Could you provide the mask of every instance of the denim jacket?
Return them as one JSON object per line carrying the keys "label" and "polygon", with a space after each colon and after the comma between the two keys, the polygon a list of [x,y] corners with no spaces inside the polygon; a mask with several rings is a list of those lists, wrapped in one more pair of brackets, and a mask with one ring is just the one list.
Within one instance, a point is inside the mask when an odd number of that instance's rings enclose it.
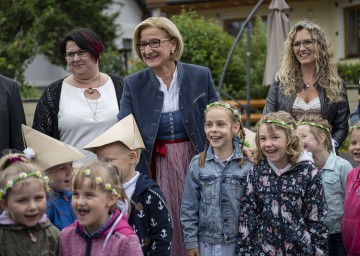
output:
{"label": "denim jacket", "polygon": [[195,156],[190,163],[188,172],[186,178],[180,214],[181,222],[184,227],[184,239],[187,249],[199,248],[199,241],[211,243],[231,243],[236,242],[238,235],[238,224],[240,212],[240,203],[243,196],[246,185],[246,178],[252,164],[245,160],[241,166],[239,166],[239,159],[243,157],[237,140],[233,140],[233,144],[235,149],[231,158],[223,165],[216,160],[212,146],[208,148],[204,167],[199,167],[198,163],[200,154]]}
{"label": "denim jacket", "polygon": [[360,103],[359,101],[358,106],[355,110],[354,113],[352,113],[350,117],[351,125],[353,125],[360,120]]}
{"label": "denim jacket", "polygon": [[328,206],[328,212],[324,222],[327,226],[329,230],[329,234],[340,233],[341,231],[341,221],[343,216],[344,210],[344,202],[346,183],[346,179],[348,174],[353,168],[351,164],[346,160],[342,158],[337,156],[332,152],[331,152],[327,160],[325,165],[321,171],[322,181]]}
{"label": "denim jacket", "polygon": [[[149,175],[150,161],[155,141],[157,137],[159,128],[164,99],[164,94],[160,89],[160,83],[155,74],[152,68],[147,68],[125,78],[124,82],[125,84],[120,106],[120,111],[117,118],[120,120],[130,114],[133,114],[145,145],[145,150],[142,151],[140,160],[137,166],[138,170],[143,173]],[[201,66],[176,62],[178,73],[178,86],[180,87],[179,96],[179,107],[181,119],[185,128],[187,135],[197,152],[203,151],[205,143],[204,122],[204,112],[208,104],[218,100],[218,95],[215,89],[209,68]]]}

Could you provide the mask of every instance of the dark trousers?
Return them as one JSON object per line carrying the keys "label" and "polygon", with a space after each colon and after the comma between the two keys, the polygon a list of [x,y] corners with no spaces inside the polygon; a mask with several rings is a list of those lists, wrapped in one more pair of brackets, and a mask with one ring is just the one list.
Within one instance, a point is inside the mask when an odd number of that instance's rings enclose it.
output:
{"label": "dark trousers", "polygon": [[329,256],[346,256],[347,254],[343,244],[342,235],[341,233],[337,233],[333,234],[329,234]]}

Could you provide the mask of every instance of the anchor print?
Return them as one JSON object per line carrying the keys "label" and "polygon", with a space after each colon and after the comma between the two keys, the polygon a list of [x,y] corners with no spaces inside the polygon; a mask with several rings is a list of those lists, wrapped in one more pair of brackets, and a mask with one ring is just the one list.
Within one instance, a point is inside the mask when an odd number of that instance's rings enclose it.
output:
{"label": "anchor print", "polygon": [[153,243],[151,247],[152,250],[155,250],[156,248],[156,242],[153,242]]}
{"label": "anchor print", "polygon": [[159,201],[159,204],[158,209],[161,210],[165,207],[164,206],[162,202],[163,201]]}
{"label": "anchor print", "polygon": [[146,204],[151,204],[151,198],[152,200],[151,195],[148,195],[146,202]]}
{"label": "anchor print", "polygon": [[137,231],[136,227],[134,223],[133,226],[132,226],[135,233],[137,233],[138,229]]}
{"label": "anchor print", "polygon": [[165,229],[162,229],[161,231],[161,235],[159,235],[163,238],[167,237],[167,234]]}
{"label": "anchor print", "polygon": [[140,213],[138,215],[139,218],[143,218],[145,215],[143,210],[140,210]]}
{"label": "anchor print", "polygon": [[154,218],[151,218],[151,223],[149,224],[153,227],[155,227],[157,225],[157,221],[156,223]]}

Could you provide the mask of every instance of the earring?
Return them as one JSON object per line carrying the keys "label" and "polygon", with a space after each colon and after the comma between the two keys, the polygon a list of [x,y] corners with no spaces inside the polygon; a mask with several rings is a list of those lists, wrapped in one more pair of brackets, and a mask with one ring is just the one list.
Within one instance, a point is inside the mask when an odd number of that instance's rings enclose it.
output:
{"label": "earring", "polygon": [[173,50],[171,50],[171,52],[173,55],[175,51]]}

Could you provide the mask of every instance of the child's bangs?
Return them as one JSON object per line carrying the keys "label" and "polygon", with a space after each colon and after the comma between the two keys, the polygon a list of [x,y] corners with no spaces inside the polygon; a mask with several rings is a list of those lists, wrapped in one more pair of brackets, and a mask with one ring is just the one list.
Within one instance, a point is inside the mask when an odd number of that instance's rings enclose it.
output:
{"label": "child's bangs", "polygon": [[25,179],[17,182],[16,183],[13,188],[17,189],[21,189],[27,186],[36,182],[40,185],[43,186],[44,186],[44,191],[46,191],[46,187],[45,183],[42,179],[35,177],[29,177]]}
{"label": "child's bangs", "polygon": [[91,190],[95,190],[96,188],[96,184],[95,180],[90,178],[91,177],[86,176],[84,172],[79,170],[74,175],[72,181],[72,190],[78,190],[82,185],[85,180],[85,178],[89,178],[90,182],[90,188]]}

